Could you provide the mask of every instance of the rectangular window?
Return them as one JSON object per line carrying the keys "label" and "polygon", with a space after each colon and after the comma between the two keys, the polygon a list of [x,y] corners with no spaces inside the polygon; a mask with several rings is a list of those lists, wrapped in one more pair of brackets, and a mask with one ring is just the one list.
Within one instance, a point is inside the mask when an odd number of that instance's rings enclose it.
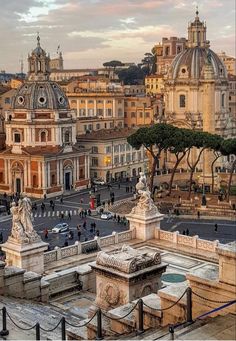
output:
{"label": "rectangular window", "polygon": [[94,114],[94,110],[92,109],[88,109],[88,116],[93,116]]}
{"label": "rectangular window", "polygon": [[131,107],[135,107],[135,102],[131,102]]}
{"label": "rectangular window", "polygon": [[180,95],[179,98],[179,104],[180,108],[185,108],[186,104],[186,100],[185,95]]}
{"label": "rectangular window", "polygon": [[127,154],[126,157],[126,162],[130,162],[131,160],[130,154]]}
{"label": "rectangular window", "polygon": [[118,117],[119,117],[123,116],[123,112],[122,109],[118,109]]}
{"label": "rectangular window", "polygon": [[107,116],[112,116],[112,109],[108,108],[107,110],[106,108]]}
{"label": "rectangular window", "polygon": [[112,103],[112,101],[111,100],[107,100],[107,103]]}
{"label": "rectangular window", "polygon": [[93,104],[95,102],[92,100],[88,100],[89,105],[90,104]]}
{"label": "rectangular window", "polygon": [[97,109],[97,113],[99,116],[103,116],[103,109]]}
{"label": "rectangular window", "polygon": [[85,116],[86,114],[85,109],[79,109],[79,116]]}
{"label": "rectangular window", "polygon": [[115,145],[114,147],[114,151],[115,153],[119,153],[119,145]]}
{"label": "rectangular window", "polygon": [[141,111],[139,114],[140,119],[141,118],[143,117],[143,113]]}
{"label": "rectangular window", "polygon": [[110,122],[110,128],[114,128],[114,126],[113,122]]}
{"label": "rectangular window", "polygon": [[150,117],[150,113],[148,112],[145,113],[146,118],[149,118]]}
{"label": "rectangular window", "polygon": [[139,151],[138,154],[138,161],[142,160],[141,159],[141,151]]}
{"label": "rectangular window", "polygon": [[124,164],[125,156],[123,153],[120,157],[120,163],[123,164]]}
{"label": "rectangular window", "polygon": [[110,153],[111,153],[111,146],[106,146],[105,151],[107,154]]}
{"label": "rectangular window", "polygon": [[20,133],[14,133],[14,142],[16,143],[20,143],[21,141],[21,137]]}
{"label": "rectangular window", "polygon": [[136,152],[135,152],[133,153],[132,154],[132,161],[136,161]]}
{"label": "rectangular window", "polygon": [[85,103],[85,100],[81,100],[80,102],[81,104]]}
{"label": "rectangular window", "polygon": [[98,124],[100,123],[96,124],[96,130],[99,130],[100,128],[100,124]]}
{"label": "rectangular window", "polygon": [[121,144],[120,147],[120,151],[123,152],[125,151],[125,144]]}
{"label": "rectangular window", "polygon": [[127,112],[124,112],[124,117],[127,118]]}
{"label": "rectangular window", "polygon": [[115,156],[114,159],[114,164],[117,165],[119,164],[119,156]]}
{"label": "rectangular window", "polygon": [[93,156],[91,160],[92,166],[96,166],[94,167],[98,166],[98,158],[94,157]]}
{"label": "rectangular window", "polygon": [[7,97],[5,99],[5,104],[10,104],[10,99],[11,98]]}
{"label": "rectangular window", "polygon": [[98,152],[98,147],[97,146],[93,146],[91,150],[92,154],[97,154]]}
{"label": "rectangular window", "polygon": [[135,118],[136,117],[136,113],[135,112],[131,112],[131,118]]}

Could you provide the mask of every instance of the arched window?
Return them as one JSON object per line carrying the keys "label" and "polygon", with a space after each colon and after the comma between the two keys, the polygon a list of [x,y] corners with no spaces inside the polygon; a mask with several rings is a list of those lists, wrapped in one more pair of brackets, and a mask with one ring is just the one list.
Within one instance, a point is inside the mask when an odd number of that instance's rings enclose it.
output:
{"label": "arched window", "polygon": [[43,130],[40,134],[40,141],[42,142],[46,142],[46,132],[44,131]]}
{"label": "arched window", "polygon": [[180,95],[179,98],[179,104],[180,108],[185,108],[186,104],[186,99],[185,95]]}
{"label": "arched window", "polygon": [[35,175],[33,175],[33,187],[37,187],[37,176]]}
{"label": "arched window", "polygon": [[223,109],[225,106],[225,94],[222,94],[221,99],[221,105]]}
{"label": "arched window", "polygon": [[169,47],[166,47],[165,50],[165,55],[168,56],[169,54]]}

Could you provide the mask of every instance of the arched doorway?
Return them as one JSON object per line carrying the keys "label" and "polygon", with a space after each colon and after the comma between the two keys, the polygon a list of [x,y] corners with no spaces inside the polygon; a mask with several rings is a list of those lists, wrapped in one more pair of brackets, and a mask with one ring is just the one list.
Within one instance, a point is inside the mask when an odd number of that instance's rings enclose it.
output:
{"label": "arched doorway", "polygon": [[24,175],[24,169],[22,164],[20,163],[22,162],[14,162],[12,165],[11,171],[12,175],[12,191],[19,194],[23,192],[24,192],[24,181],[23,183]]}
{"label": "arched doorway", "polygon": [[22,188],[21,185],[22,187],[21,180],[20,178],[16,178],[15,181],[15,193],[19,194],[22,192]]}

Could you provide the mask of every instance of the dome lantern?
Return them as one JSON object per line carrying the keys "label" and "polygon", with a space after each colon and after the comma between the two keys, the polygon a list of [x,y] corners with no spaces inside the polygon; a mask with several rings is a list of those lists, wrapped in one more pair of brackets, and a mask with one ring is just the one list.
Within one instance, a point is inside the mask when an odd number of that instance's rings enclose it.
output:
{"label": "dome lantern", "polygon": [[46,54],[45,50],[43,50],[40,44],[40,37],[38,33],[37,40],[37,45],[36,47],[28,58],[28,78],[29,80],[38,81],[48,80],[49,79],[50,71],[50,57],[46,55]]}
{"label": "dome lantern", "polygon": [[199,12],[197,7],[195,19],[193,22],[192,21],[188,27],[188,47],[209,47],[210,45],[209,41],[207,40],[206,39],[206,25],[205,23],[200,21],[199,16]]}

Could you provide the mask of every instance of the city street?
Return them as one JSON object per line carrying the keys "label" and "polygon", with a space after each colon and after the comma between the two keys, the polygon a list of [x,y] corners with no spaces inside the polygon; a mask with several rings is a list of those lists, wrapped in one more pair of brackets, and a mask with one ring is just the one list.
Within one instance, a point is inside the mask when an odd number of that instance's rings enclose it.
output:
{"label": "city street", "polygon": [[[96,223],[96,230],[99,230],[99,236],[109,235],[114,231],[120,232],[129,228],[122,223],[111,220],[102,220],[99,215],[86,216],[86,219],[79,216],[79,212],[81,208],[85,209],[89,209],[89,190],[85,190],[80,193],[74,193],[63,197],[63,203],[60,202],[60,197],[56,198],[52,198],[55,204],[54,212],[50,207],[49,202],[51,198],[44,201],[46,208],[43,213],[40,207],[43,200],[37,200],[37,211],[33,210],[34,222],[34,227],[44,240],[50,243],[50,247],[63,246],[66,240],[68,240],[69,245],[74,243],[78,239],[77,232],[77,225],[82,225],[86,220],[86,229],[81,228],[81,241],[94,238],[94,233],[90,232],[90,223]],[[161,228],[168,231],[178,231],[182,233],[188,229],[190,235],[197,235],[201,238],[211,240],[217,239],[223,243],[227,243],[236,239],[236,221],[228,220],[204,219],[202,218],[197,220],[192,218],[184,219],[180,217],[172,216],[174,217],[165,217],[161,224]],[[131,197],[132,193],[126,193],[126,189],[127,183],[122,183],[119,189],[116,183],[110,190],[105,186],[98,186],[98,192],[101,196],[101,202],[106,201],[110,199],[110,193],[114,191],[115,201]],[[71,241],[67,239],[68,232],[58,234],[51,232],[52,228],[60,222],[65,222],[69,224],[70,230],[74,232],[74,237]],[[1,217],[0,224],[0,230],[3,234],[3,241],[6,241],[11,229],[11,216]],[[44,235],[45,228],[49,230],[48,239],[45,240]],[[63,220],[59,216],[62,211],[65,216]],[[219,224],[216,232],[215,230],[215,223]],[[128,183],[128,185],[134,188],[134,184]],[[68,219],[68,211],[71,215],[71,219]]]}

